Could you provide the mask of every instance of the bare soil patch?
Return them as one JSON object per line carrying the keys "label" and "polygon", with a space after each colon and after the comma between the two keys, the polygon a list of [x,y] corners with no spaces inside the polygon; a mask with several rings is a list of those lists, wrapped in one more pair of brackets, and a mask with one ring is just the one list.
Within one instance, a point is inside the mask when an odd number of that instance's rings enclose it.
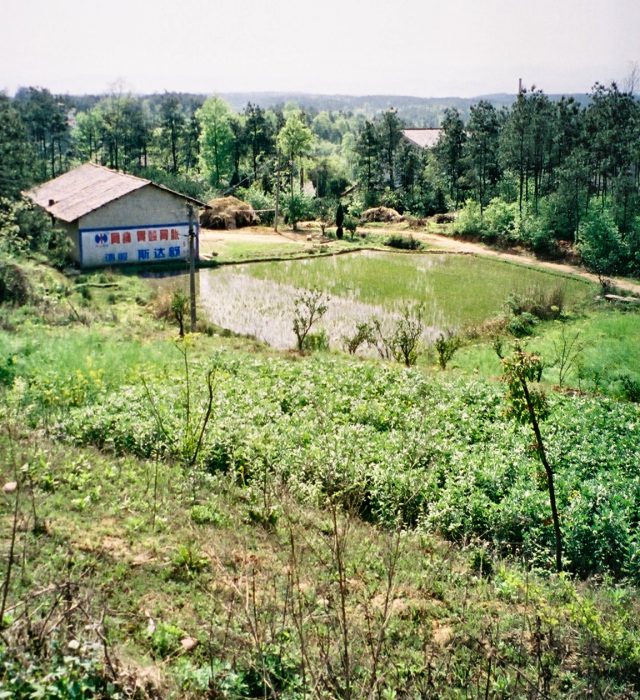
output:
{"label": "bare soil patch", "polygon": [[293,240],[302,243],[306,242],[304,236],[300,235],[295,237],[274,232],[271,230],[260,227],[248,227],[238,231],[224,231],[200,228],[200,241],[206,243],[223,243],[227,242],[276,244]]}

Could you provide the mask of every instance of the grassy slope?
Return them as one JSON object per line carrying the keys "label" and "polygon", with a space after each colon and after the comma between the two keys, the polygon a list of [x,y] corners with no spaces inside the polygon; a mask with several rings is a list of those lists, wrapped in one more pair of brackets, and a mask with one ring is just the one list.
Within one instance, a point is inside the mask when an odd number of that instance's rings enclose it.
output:
{"label": "grassy slope", "polygon": [[[541,324],[533,337],[522,339],[521,344],[530,351],[541,354],[546,363],[545,379],[552,384],[560,384],[560,362],[563,346],[571,359],[563,380],[563,385],[589,391],[601,391],[616,396],[622,396],[621,377],[630,376],[640,383],[640,314],[623,309],[601,307],[593,308],[589,313],[570,316],[564,320]],[[452,365],[465,373],[475,372],[484,377],[498,377],[501,372],[501,363],[489,341],[481,339],[462,348],[456,355]],[[510,345],[504,344],[507,351]]]}
{"label": "grassy slope", "polygon": [[[96,639],[92,626],[105,614],[103,628],[113,660],[160,688],[160,696],[201,697],[209,682],[219,697],[248,697],[274,687],[282,697],[300,697],[301,668],[317,696],[338,696],[349,682],[354,697],[363,697],[371,682],[390,695],[401,688],[408,697],[459,697],[489,694],[513,697],[583,697],[590,693],[631,698],[640,668],[637,598],[633,587],[582,584],[525,571],[515,562],[488,555],[482,541],[465,538],[454,548],[435,535],[404,531],[399,539],[357,519],[332,510],[325,492],[321,508],[292,499],[280,481],[239,483],[234,473],[191,478],[173,461],[144,460],[63,444],[43,435],[43,429],[54,435],[77,411],[143,376],[180,384],[180,356],[174,352],[172,332],[156,324],[143,306],[130,303],[132,297],[144,302],[147,292],[135,280],[118,277],[116,289],[91,288],[92,299],[75,292],[44,307],[6,314],[3,323],[14,331],[0,333],[0,355],[6,378],[43,376],[37,432],[29,428],[22,411],[3,412],[2,477],[8,482],[22,465],[30,465],[20,507],[19,552],[10,593],[10,618],[17,622],[6,634],[24,630],[26,611],[48,639]],[[315,422],[293,424],[293,441],[332,448],[336,410],[354,390],[348,383],[335,392],[331,376],[374,378],[381,368],[375,363],[353,363],[334,357],[326,362],[284,360],[235,339],[200,337],[193,349],[193,360],[204,365],[219,351],[228,367],[239,361],[246,366],[229,385],[250,386],[253,395],[219,406],[220,415],[238,415],[235,431],[258,443],[263,427],[243,428],[242,413],[269,424],[268,402],[295,388],[295,402],[314,396],[312,404],[295,409]],[[412,381],[411,374],[389,368],[372,387],[381,394],[364,401],[372,421],[393,420],[406,409],[387,387]],[[14,495],[6,494],[2,502],[4,544],[8,543]],[[602,333],[615,326],[624,339],[628,322],[605,316],[596,320]],[[179,641],[188,635],[200,641],[194,651],[186,652]],[[68,612],[64,613],[64,591],[72,591]],[[96,650],[80,648],[77,658],[90,657]],[[349,663],[342,652],[346,629]],[[316,402],[333,394],[326,408]]]}
{"label": "grassy slope", "polygon": [[[574,585],[567,580],[542,578],[513,565],[490,560],[481,547],[454,548],[434,537],[407,532],[395,537],[338,514],[336,530],[344,568],[346,613],[341,618],[339,576],[330,511],[300,506],[275,488],[270,494],[280,513],[276,521],[263,519],[264,505],[260,491],[238,487],[222,477],[202,482],[195,507],[179,469],[160,463],[154,515],[153,485],[155,464],[22,438],[15,456],[35,464],[35,508],[43,528],[36,534],[28,530],[19,534],[21,561],[11,593],[11,615],[19,629],[27,612],[36,620],[68,586],[82,610],[67,614],[68,629],[55,628],[56,617],[44,624],[50,638],[90,640],[95,637],[89,624],[102,620],[113,663],[155,687],[161,697],[200,697],[210,684],[223,698],[260,696],[264,678],[286,697],[299,697],[302,637],[305,643],[306,669],[320,695],[333,697],[348,676],[357,698],[374,678],[382,691],[404,690],[406,697],[463,697],[482,693],[486,687],[510,697],[537,697],[546,688],[550,696],[582,697],[590,692],[605,692],[610,697],[629,697],[638,662],[637,601],[632,589]],[[353,671],[347,671],[340,655],[344,621]],[[369,645],[382,639],[378,673]],[[199,641],[197,648],[187,653],[180,644],[187,636]],[[32,505],[24,504],[23,517],[26,522]],[[35,591],[46,591],[35,601],[29,598]],[[7,442],[3,438],[0,448],[6,458]],[[91,656],[89,647],[77,657]]]}

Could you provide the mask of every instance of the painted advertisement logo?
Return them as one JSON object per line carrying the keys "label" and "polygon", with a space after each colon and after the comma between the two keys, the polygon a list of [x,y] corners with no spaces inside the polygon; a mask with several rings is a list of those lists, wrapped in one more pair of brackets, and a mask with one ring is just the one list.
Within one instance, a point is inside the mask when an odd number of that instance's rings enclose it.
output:
{"label": "painted advertisement logo", "polygon": [[100,266],[116,264],[155,262],[165,260],[188,260],[189,243],[187,223],[180,223],[97,230],[80,230],[81,260],[83,266]]}

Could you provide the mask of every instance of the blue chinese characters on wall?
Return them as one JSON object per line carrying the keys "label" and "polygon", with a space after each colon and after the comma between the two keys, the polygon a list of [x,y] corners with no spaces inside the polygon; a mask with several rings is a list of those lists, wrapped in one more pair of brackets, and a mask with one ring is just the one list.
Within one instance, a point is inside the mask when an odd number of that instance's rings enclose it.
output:
{"label": "blue chinese characters on wall", "polygon": [[187,248],[184,242],[188,240],[188,224],[179,223],[154,226],[137,226],[122,228],[81,232],[81,253],[83,265],[109,265],[138,262],[158,262],[167,259],[187,259]]}

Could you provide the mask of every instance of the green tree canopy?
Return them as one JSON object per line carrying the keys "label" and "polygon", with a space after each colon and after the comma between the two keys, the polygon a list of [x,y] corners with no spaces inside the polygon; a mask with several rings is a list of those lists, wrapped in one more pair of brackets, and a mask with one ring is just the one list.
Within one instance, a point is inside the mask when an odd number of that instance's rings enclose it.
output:
{"label": "green tree canopy", "polygon": [[31,182],[31,164],[33,153],[28,141],[26,128],[18,110],[14,108],[7,96],[0,92],[0,198],[7,197],[11,198],[16,197]]}
{"label": "green tree canopy", "polygon": [[465,169],[464,154],[464,148],[467,137],[461,117],[457,109],[453,108],[445,110],[445,117],[442,124],[443,134],[434,150],[435,155],[447,182],[450,195],[457,207],[462,200],[465,187],[464,180]]}
{"label": "green tree canopy", "polygon": [[500,118],[497,110],[488,102],[483,100],[471,107],[471,115],[467,127],[468,137],[467,150],[473,186],[477,200],[482,210],[494,194],[496,185],[500,177],[499,151]]}
{"label": "green tree canopy", "polygon": [[218,97],[212,97],[207,99],[201,108],[197,110],[196,115],[200,125],[200,166],[210,183],[217,188],[221,187],[223,183],[228,183],[233,172],[233,148],[234,136],[230,124],[232,113],[228,104]]}
{"label": "green tree canopy", "polygon": [[179,99],[176,95],[166,94],[163,98],[161,105],[160,140],[161,151],[164,157],[169,163],[169,168],[172,173],[177,173],[179,170],[180,143],[183,137],[186,119]]}
{"label": "green tree canopy", "polygon": [[20,111],[31,143],[37,158],[38,166],[38,179],[43,180],[54,177],[64,171],[66,167],[66,154],[69,135],[69,130],[66,105],[63,99],[53,95],[47,89],[32,87],[18,89],[14,102]]}
{"label": "green tree canopy", "polygon": [[277,146],[289,162],[289,183],[291,196],[293,196],[293,190],[294,172],[297,164],[301,177],[301,190],[303,177],[301,166],[301,159],[310,153],[314,140],[313,134],[304,121],[302,115],[299,111],[292,111],[288,115],[283,126],[280,130],[277,137]]}

